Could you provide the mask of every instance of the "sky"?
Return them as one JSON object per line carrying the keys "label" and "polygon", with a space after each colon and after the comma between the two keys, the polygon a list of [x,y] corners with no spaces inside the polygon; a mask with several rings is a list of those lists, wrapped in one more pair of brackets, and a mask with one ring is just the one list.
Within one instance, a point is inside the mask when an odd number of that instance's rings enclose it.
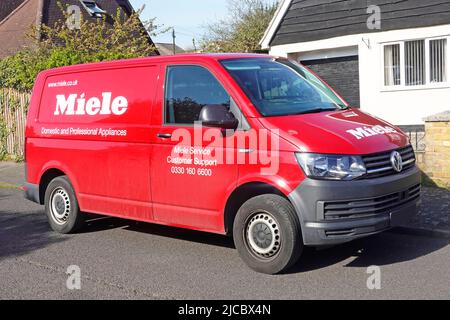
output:
{"label": "sky", "polygon": [[[192,39],[195,38],[198,44],[204,31],[204,25],[227,16],[227,0],[129,0],[136,10],[141,8],[145,3],[145,8],[140,19],[144,20],[156,17],[156,24],[168,27],[174,27],[176,31],[176,44],[185,49],[193,47]],[[167,34],[160,35],[152,38],[154,42],[165,42],[172,43],[172,35],[169,31]]]}

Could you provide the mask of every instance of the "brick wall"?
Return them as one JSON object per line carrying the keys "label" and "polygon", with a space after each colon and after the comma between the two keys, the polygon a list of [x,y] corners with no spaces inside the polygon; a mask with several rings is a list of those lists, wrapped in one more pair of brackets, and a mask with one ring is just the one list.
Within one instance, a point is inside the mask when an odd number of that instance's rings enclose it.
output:
{"label": "brick wall", "polygon": [[[60,21],[64,21],[64,15],[61,9],[58,5],[58,1],[62,4],[64,8],[69,5],[76,5],[80,7],[84,19],[88,21],[96,21],[98,18],[91,17],[78,0],[46,0],[44,4],[43,17],[43,23],[49,26],[53,26],[56,22]],[[122,14],[127,14],[119,5],[117,1],[105,0],[96,0],[96,3],[104,10],[108,13],[106,17],[106,23],[112,25],[113,22],[111,16],[115,15],[118,8],[122,10]]]}
{"label": "brick wall", "polygon": [[425,126],[426,134],[426,152],[422,167],[427,179],[438,186],[443,187],[450,188],[450,111],[449,111],[433,116],[427,118]]}

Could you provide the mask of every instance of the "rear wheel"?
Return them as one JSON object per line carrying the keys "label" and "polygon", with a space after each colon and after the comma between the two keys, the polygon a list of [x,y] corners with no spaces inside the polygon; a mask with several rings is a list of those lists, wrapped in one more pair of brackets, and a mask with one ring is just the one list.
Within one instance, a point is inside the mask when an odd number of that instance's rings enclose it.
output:
{"label": "rear wheel", "polygon": [[276,274],[286,270],[297,262],[302,252],[303,244],[300,226],[294,208],[288,200],[278,195],[267,194],[255,197],[245,202],[239,210],[234,222],[233,233],[234,241],[237,249],[241,257],[248,266],[258,272],[269,274]]}
{"label": "rear wheel", "polygon": [[52,180],[47,187],[45,194],[45,210],[50,225],[54,231],[64,234],[73,233],[80,229],[82,226],[84,221],[82,213],[80,212],[78,202],[73,188],[69,180],[66,176],[61,176]]}

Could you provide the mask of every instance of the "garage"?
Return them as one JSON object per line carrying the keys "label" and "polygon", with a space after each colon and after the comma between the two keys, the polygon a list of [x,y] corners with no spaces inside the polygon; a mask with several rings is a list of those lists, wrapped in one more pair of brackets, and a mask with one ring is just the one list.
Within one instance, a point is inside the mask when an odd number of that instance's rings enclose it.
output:
{"label": "garage", "polygon": [[301,63],[309,68],[317,74],[329,84],[333,88],[353,107],[360,107],[359,78],[359,60],[357,55],[351,56],[324,59],[308,60],[301,61]]}

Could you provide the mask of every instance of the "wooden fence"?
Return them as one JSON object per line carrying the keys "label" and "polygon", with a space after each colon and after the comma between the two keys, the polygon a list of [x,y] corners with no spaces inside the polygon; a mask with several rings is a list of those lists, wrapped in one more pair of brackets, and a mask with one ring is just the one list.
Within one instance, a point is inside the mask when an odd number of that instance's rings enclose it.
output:
{"label": "wooden fence", "polygon": [[23,157],[24,143],[25,135],[26,115],[30,98],[30,93],[22,93],[12,89],[8,89],[0,88],[0,160],[5,158],[20,159]]}

